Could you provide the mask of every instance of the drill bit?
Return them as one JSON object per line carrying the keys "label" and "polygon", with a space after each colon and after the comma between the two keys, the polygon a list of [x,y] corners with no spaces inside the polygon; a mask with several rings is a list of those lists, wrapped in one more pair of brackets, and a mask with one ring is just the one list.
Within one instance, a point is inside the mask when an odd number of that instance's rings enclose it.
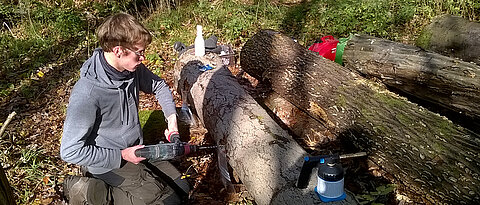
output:
{"label": "drill bit", "polygon": [[198,146],[199,151],[200,150],[205,149],[214,149],[220,147],[216,145],[212,145],[210,146]]}

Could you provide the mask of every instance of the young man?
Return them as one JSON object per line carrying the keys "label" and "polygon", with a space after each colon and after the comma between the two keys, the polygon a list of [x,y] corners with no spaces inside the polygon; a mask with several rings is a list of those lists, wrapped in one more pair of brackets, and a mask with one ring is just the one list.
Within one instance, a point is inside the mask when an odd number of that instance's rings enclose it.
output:
{"label": "young man", "polygon": [[[60,150],[61,157],[65,161],[86,167],[87,171],[96,178],[102,180],[113,188],[111,193],[115,204],[147,204],[180,203],[179,197],[175,193],[171,187],[155,179],[155,175],[140,161],[145,159],[134,154],[135,150],[143,147],[143,137],[138,115],[139,91],[154,94],[160,104],[168,122],[168,127],[165,133],[168,139],[173,134],[178,134],[175,106],[172,95],[166,82],[148,70],[142,62],[145,58],[144,54],[146,46],[151,43],[152,38],[150,34],[132,15],[120,13],[107,18],[97,31],[98,40],[101,47],[96,49],[93,54],[83,65],[80,70],[80,78],[73,88],[69,101]],[[169,162],[159,162],[154,165],[169,175],[174,179],[179,180],[180,174]]]}

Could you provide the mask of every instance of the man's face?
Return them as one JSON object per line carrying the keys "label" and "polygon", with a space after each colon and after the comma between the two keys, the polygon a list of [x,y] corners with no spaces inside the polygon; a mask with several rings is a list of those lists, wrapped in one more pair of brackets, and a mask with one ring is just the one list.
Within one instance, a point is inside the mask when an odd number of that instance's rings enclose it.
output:
{"label": "man's face", "polygon": [[120,59],[120,60],[119,64],[123,72],[123,70],[127,70],[133,73],[145,58],[144,54],[145,50],[145,46],[138,45],[131,48],[124,48],[124,51]]}

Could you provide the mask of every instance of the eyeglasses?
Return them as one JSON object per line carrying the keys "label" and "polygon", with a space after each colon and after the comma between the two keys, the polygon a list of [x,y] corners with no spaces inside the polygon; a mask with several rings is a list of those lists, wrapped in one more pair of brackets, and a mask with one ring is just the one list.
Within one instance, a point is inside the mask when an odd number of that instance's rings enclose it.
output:
{"label": "eyeglasses", "polygon": [[134,53],[135,54],[140,57],[141,56],[145,57],[145,50],[138,51],[134,51],[128,48],[125,48],[125,49],[130,51]]}

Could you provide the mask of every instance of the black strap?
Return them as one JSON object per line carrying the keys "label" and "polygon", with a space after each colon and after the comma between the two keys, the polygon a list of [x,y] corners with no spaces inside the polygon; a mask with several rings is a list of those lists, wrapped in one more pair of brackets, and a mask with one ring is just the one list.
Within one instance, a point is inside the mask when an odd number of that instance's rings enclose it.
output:
{"label": "black strap", "polygon": [[174,179],[173,179],[155,166],[146,160],[143,160],[142,163],[156,175],[159,177],[169,185],[182,199],[187,199],[188,197],[188,193],[178,185],[178,184],[174,182]]}

